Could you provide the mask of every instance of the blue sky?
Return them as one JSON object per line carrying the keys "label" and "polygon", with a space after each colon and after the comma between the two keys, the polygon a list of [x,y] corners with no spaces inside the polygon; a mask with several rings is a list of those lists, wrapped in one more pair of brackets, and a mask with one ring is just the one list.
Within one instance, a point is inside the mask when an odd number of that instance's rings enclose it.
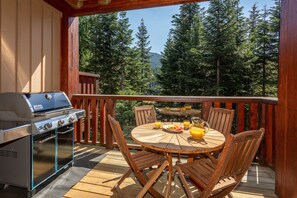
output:
{"label": "blue sky", "polygon": [[[163,51],[168,35],[171,25],[172,15],[179,13],[179,5],[176,6],[170,6],[155,8],[127,11],[127,15],[129,18],[131,26],[129,27],[133,30],[133,34],[134,38],[138,30],[138,26],[140,25],[141,18],[143,18],[148,31],[150,43],[152,48],[151,51],[153,52],[160,53]],[[251,8],[254,3],[257,3],[259,9],[262,9],[265,4],[268,7],[273,6],[274,2],[273,0],[242,0],[241,2],[244,7],[244,12],[248,17],[248,12]],[[202,7],[206,7],[208,3],[201,3]]]}

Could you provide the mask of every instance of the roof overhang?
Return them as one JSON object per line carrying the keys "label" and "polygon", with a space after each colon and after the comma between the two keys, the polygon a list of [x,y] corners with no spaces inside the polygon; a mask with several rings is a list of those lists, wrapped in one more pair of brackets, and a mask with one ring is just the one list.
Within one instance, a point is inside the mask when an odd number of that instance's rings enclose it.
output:
{"label": "roof overhang", "polygon": [[205,0],[43,0],[62,12],[70,16],[80,16],[96,14],[103,13],[115,12],[129,10],[148,8],[174,5],[186,3],[198,2],[207,1]]}

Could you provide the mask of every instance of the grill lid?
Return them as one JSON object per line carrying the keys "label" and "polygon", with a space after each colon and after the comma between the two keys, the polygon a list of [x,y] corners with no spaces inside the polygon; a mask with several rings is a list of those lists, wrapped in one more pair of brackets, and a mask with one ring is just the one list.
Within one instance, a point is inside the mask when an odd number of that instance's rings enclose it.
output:
{"label": "grill lid", "polygon": [[27,100],[29,105],[32,110],[32,113],[49,111],[56,110],[58,109],[71,107],[71,104],[64,92],[50,92],[46,93],[28,93],[24,94],[24,96]]}
{"label": "grill lid", "polygon": [[71,108],[72,106],[68,98],[64,92],[54,92],[32,93],[25,93],[9,92],[4,93],[0,93],[0,118],[5,117],[11,117],[10,114],[14,114],[18,117],[29,118],[39,113],[46,112],[61,110]]}

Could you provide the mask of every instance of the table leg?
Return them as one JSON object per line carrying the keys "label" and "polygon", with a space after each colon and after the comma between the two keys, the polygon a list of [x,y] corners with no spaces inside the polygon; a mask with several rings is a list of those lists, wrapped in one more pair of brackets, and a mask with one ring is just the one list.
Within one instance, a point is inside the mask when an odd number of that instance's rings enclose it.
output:
{"label": "table leg", "polygon": [[172,179],[173,175],[172,174],[173,170],[172,159],[172,153],[167,153],[168,167],[168,182],[167,186],[166,193],[165,197],[168,198],[170,196],[171,192]]}

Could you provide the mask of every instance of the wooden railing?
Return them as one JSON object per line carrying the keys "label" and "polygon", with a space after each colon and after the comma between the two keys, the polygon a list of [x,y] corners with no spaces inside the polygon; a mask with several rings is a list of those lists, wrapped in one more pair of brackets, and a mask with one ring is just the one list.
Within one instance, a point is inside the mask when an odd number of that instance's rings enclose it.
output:
{"label": "wooden railing", "polygon": [[115,117],[115,105],[118,100],[129,101],[143,101],[168,102],[202,103],[201,104],[202,115],[203,119],[207,119],[209,110],[211,106],[218,107],[222,107],[235,110],[235,117],[234,121],[236,128],[232,133],[239,133],[248,130],[257,129],[263,127],[265,128],[265,137],[259,150],[258,157],[260,161],[273,167],[275,163],[275,118],[277,102],[277,98],[259,97],[216,97],[194,96],[138,96],[116,95],[97,95],[77,94],[73,96],[73,106],[76,108],[84,108],[86,111],[86,117],[83,125],[81,120],[77,125],[75,137],[76,142],[87,144],[98,144],[106,146],[108,148],[113,148],[113,143],[114,143],[111,131],[106,119],[106,115],[110,114]]}
{"label": "wooden railing", "polygon": [[79,93],[82,94],[98,94],[99,92],[99,76],[98,74],[94,74],[85,72],[79,72]]}

